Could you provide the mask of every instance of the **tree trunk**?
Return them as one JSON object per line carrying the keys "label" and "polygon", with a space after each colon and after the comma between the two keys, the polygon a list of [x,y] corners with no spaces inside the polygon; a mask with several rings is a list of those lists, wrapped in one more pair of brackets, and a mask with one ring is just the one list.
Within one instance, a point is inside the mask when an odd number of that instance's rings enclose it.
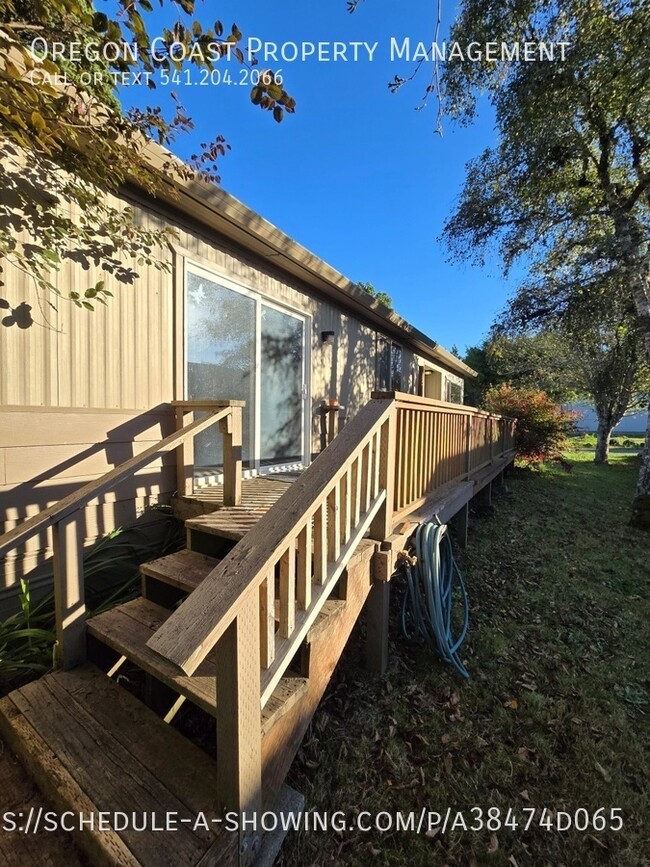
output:
{"label": "tree trunk", "polygon": [[641,465],[637,488],[637,494],[633,504],[632,525],[643,529],[650,530],[650,492],[650,458],[650,407],[649,405],[644,448],[641,459]]}
{"label": "tree trunk", "polygon": [[599,464],[608,464],[610,442],[613,426],[603,421],[599,420],[597,431],[597,439],[594,463]]}
{"label": "tree trunk", "polygon": [[[650,362],[650,254],[644,234],[631,216],[620,212],[614,214],[615,230],[629,277],[629,285],[634,300],[636,311],[643,334],[647,361]],[[650,530],[650,407],[649,405],[645,442],[637,485],[636,497],[633,503],[632,526]]]}

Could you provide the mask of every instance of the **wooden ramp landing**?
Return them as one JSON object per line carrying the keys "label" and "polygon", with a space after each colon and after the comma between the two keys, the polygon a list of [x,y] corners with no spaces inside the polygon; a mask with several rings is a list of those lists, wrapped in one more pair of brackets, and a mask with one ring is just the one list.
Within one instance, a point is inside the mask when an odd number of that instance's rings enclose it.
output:
{"label": "wooden ramp landing", "polygon": [[[163,825],[170,810],[178,819],[171,847],[168,834],[154,829],[136,830],[132,824],[120,831],[103,830],[101,834],[88,833],[87,829],[74,834],[94,864],[111,865],[204,865],[224,863],[231,842],[222,834],[212,806],[216,789],[216,763],[143,704],[90,663],[71,671],[54,673],[29,684],[0,700],[0,734],[19,757],[59,813],[69,810],[98,822],[100,812],[118,812],[141,823],[144,816]],[[210,828],[199,827],[194,819],[203,812]]]}

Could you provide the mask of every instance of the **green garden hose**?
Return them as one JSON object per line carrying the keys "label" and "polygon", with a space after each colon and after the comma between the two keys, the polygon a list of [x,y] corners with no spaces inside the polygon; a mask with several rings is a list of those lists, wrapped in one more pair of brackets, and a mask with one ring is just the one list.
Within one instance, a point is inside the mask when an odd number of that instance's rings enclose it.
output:
{"label": "green garden hose", "polygon": [[[417,529],[414,542],[415,558],[404,558],[407,587],[402,606],[402,632],[407,639],[421,638],[445,661],[453,664],[460,674],[467,678],[469,674],[460,659],[458,652],[467,634],[469,618],[469,605],[464,581],[454,557],[450,538],[446,524],[421,523]],[[455,597],[461,601],[463,612],[463,624],[458,636],[454,638],[452,620]]]}

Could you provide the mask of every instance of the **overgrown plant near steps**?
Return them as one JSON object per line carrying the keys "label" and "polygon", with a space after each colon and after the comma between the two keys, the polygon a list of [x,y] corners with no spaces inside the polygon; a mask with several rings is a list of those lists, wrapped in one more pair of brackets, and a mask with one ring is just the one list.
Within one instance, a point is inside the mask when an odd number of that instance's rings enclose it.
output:
{"label": "overgrown plant near steps", "polygon": [[[84,568],[87,609],[94,614],[134,597],[139,591],[139,567],[141,563],[181,549],[184,544],[183,524],[176,520],[168,507],[156,506],[150,509],[160,514],[155,520],[142,523],[138,520],[112,531],[95,543],[84,555]],[[55,638],[54,625],[54,599],[52,591],[36,603],[32,600],[29,582],[21,579],[20,610],[0,623],[0,696],[52,669]]]}

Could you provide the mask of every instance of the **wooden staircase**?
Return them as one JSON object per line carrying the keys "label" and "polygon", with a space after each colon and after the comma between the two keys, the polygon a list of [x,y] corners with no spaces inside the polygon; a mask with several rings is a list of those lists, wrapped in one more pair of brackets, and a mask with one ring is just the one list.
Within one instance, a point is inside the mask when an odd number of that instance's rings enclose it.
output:
{"label": "wooden staircase", "polygon": [[[0,701],[0,736],[16,752],[59,814],[68,812],[89,816],[135,814],[137,828],[149,815],[151,828],[135,831],[130,825],[119,831],[85,829],[74,833],[78,844],[93,864],[128,865],[227,864],[237,862],[236,844],[223,833],[217,806],[217,762],[169,724],[184,699],[208,715],[217,716],[217,662],[214,649],[190,677],[146,644],[184,599],[196,589],[221,561],[188,548],[141,565],[143,595],[88,619],[89,662],[70,671],[57,671],[18,690]],[[342,650],[359,615],[370,588],[370,560],[379,544],[363,539],[331,597],[326,600],[301,643],[289,670],[280,680],[261,712],[264,801],[271,808]],[[146,673],[148,689],[137,698],[118,683],[126,662]],[[169,837],[160,831],[169,814],[179,829],[170,848]],[[219,537],[212,526],[208,538],[221,548],[227,537]]]}
{"label": "wooden staircase", "polygon": [[[386,394],[373,398],[304,472],[274,500],[269,491],[249,509],[241,501],[241,402],[178,403],[178,431],[0,538],[0,557],[36,532],[52,527],[59,670],[0,699],[0,733],[60,813],[85,816],[74,835],[93,865],[253,865],[268,841],[257,828],[225,830],[223,817],[278,809],[284,780],[333,671],[366,602],[370,600],[368,635],[383,666],[387,642],[387,588],[397,551],[407,536],[392,534],[399,520],[424,512],[451,517],[512,460],[512,422],[479,411],[404,395]],[[85,503],[164,453],[176,450],[179,496],[190,492],[192,438],[217,422],[224,437],[224,483],[218,511],[206,514],[199,508],[186,521],[188,549],[142,565],[142,596],[86,620],[83,598],[82,534],[77,519]],[[208,732],[216,730],[216,752],[188,739],[170,723],[183,703],[189,701]],[[142,695],[131,694],[118,681],[126,663],[142,671]],[[105,819],[110,829],[96,826],[102,816],[117,811],[121,824]],[[184,414],[197,409],[208,415],[185,426]],[[180,830],[161,834],[161,824],[170,821]]]}

